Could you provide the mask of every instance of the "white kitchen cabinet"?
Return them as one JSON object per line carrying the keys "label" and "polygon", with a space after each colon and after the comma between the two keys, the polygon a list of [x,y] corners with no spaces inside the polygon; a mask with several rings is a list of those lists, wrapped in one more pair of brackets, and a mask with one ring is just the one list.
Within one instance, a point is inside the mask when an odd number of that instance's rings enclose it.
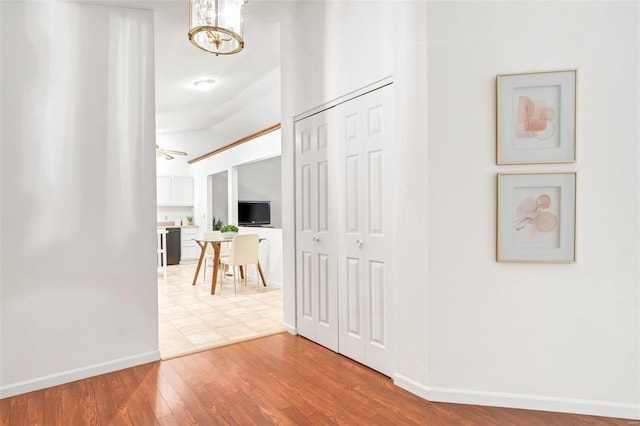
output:
{"label": "white kitchen cabinet", "polygon": [[200,254],[200,248],[194,239],[199,237],[199,227],[195,226],[191,226],[187,227],[181,227],[181,261],[198,259]]}
{"label": "white kitchen cabinet", "polygon": [[157,205],[162,206],[166,206],[171,205],[172,201],[172,181],[170,176],[157,176]]}
{"label": "white kitchen cabinet", "polygon": [[172,176],[172,197],[173,205],[178,206],[193,206],[194,202],[194,187],[193,178],[190,176]]}
{"label": "white kitchen cabinet", "polygon": [[190,176],[157,176],[157,206],[193,206],[194,194],[194,189],[193,178]]}

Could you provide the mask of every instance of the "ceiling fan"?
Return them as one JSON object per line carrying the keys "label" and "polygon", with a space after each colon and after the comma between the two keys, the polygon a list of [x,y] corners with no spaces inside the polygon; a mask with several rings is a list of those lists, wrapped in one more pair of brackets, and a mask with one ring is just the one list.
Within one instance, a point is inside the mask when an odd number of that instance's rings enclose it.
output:
{"label": "ceiling fan", "polygon": [[165,159],[170,160],[174,159],[174,156],[177,155],[186,156],[187,154],[186,152],[160,148],[159,145],[156,145],[156,158],[161,157]]}

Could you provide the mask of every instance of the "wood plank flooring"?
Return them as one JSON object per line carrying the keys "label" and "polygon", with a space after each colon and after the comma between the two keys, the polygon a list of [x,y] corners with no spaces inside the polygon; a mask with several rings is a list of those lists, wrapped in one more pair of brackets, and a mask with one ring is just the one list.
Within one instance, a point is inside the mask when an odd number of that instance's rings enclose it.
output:
{"label": "wood plank flooring", "polygon": [[181,425],[406,425],[621,425],[638,424],[631,421],[599,417],[442,403],[430,403],[395,386],[390,379],[382,375],[303,338],[284,333],[169,360],[147,364],[26,394],[0,400],[0,425],[26,425]]}

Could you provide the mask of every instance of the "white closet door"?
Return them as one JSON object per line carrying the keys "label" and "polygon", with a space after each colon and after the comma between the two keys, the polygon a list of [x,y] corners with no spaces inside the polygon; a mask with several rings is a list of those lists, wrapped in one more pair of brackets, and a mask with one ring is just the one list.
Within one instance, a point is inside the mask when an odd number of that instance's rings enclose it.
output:
{"label": "white closet door", "polygon": [[392,90],[390,86],[386,86],[337,106],[334,111],[337,119],[338,173],[338,260],[339,302],[340,329],[339,336],[339,352],[387,375],[393,374],[392,355],[390,347],[389,290],[391,272],[389,259],[392,254],[391,237],[393,233],[391,219],[393,184],[392,160],[389,155],[393,134],[393,108]]}
{"label": "white closet door", "polygon": [[297,327],[299,334],[333,350],[338,351],[338,316],[336,254],[334,237],[335,233],[335,216],[330,198],[335,181],[329,172],[330,141],[329,112],[323,112],[295,123],[296,230],[296,267]]}

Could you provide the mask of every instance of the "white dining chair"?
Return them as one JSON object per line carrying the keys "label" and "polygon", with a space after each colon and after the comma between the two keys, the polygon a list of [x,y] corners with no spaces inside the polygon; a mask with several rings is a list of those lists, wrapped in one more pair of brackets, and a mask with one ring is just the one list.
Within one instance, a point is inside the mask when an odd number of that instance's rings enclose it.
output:
{"label": "white dining chair", "polygon": [[[213,265],[214,255],[214,251],[211,244],[207,244],[205,253],[204,262],[204,276],[203,280],[206,282],[207,263],[210,259],[212,265]],[[204,231],[204,239],[210,240],[219,239],[223,239],[221,231]],[[228,257],[229,253],[229,243],[223,242],[220,248],[220,266],[222,266],[222,260]],[[222,275],[224,275],[224,271],[222,271]]]}
{"label": "white dining chair", "polygon": [[245,267],[244,274],[246,285],[247,275],[246,265],[256,265],[256,276],[259,276],[258,269],[259,262],[258,257],[258,253],[259,235],[255,234],[238,234],[233,238],[229,254],[224,260],[221,257],[221,262],[232,267],[234,284],[234,294],[237,294],[237,289],[236,284],[237,280],[236,269],[241,266]]}

